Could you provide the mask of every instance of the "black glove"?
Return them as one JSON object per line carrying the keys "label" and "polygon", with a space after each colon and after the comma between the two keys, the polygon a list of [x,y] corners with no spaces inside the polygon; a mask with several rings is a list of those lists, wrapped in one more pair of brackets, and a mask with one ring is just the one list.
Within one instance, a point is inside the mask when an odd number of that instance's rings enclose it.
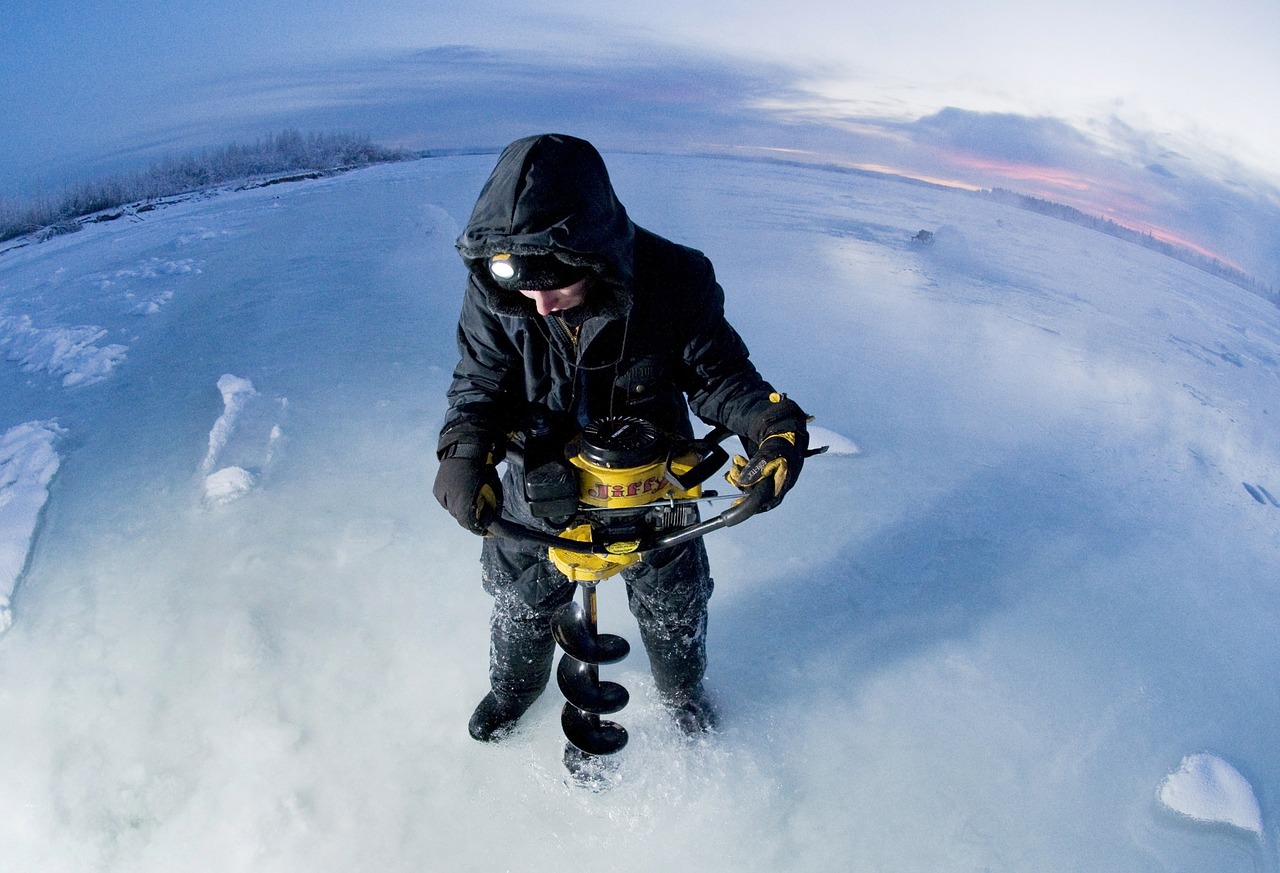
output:
{"label": "black glove", "polygon": [[748,490],[766,479],[771,480],[773,495],[762,503],[759,512],[766,512],[780,504],[786,494],[796,482],[802,469],[808,443],[808,433],[802,428],[797,432],[791,431],[773,434],[765,438],[749,459],[741,455],[734,455],[731,468],[724,475],[730,484],[742,490]]}
{"label": "black glove", "polygon": [[500,515],[502,504],[502,487],[490,452],[485,452],[483,457],[466,457],[466,451],[441,459],[432,492],[441,505],[466,529],[482,536],[491,522]]}
{"label": "black glove", "polygon": [[760,513],[778,506],[799,477],[809,445],[807,426],[808,417],[798,405],[784,394],[773,392],[768,396],[768,403],[757,415],[748,436],[743,438],[744,445],[750,450],[754,447],[749,459],[740,455],[735,456],[731,467],[725,477],[729,483],[742,490],[750,489],[766,478],[771,480],[773,494],[761,504]]}

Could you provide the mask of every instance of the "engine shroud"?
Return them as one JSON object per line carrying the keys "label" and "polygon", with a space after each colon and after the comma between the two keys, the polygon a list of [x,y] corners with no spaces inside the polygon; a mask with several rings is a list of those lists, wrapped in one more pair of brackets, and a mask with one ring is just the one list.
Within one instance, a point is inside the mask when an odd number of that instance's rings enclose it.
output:
{"label": "engine shroud", "polygon": [[668,471],[678,476],[689,471],[699,459],[692,450],[673,456],[670,440],[649,421],[631,416],[620,416],[591,422],[582,432],[577,454],[568,459],[577,472],[579,503],[599,511],[592,514],[592,522],[571,527],[560,536],[584,542],[609,542],[610,555],[583,554],[564,548],[551,548],[550,558],[562,572],[575,581],[599,581],[639,560],[639,541],[645,536],[696,519],[696,510],[690,505],[675,507],[670,504],[650,505],[675,498],[696,498],[702,494],[699,485],[684,490],[669,479]]}
{"label": "engine shroud", "polygon": [[671,497],[696,497],[700,492],[697,487],[682,492],[667,476],[668,460],[672,472],[679,474],[688,471],[698,459],[691,451],[671,458],[669,440],[652,423],[636,417],[622,416],[596,421],[587,426],[582,433],[578,454],[569,461],[579,472],[579,500],[588,506],[610,509],[637,507]]}

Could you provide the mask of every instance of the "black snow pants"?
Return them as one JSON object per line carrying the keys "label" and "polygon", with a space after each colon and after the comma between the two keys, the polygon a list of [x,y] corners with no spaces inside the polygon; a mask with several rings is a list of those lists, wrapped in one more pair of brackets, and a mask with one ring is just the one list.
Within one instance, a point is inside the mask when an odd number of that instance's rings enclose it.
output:
{"label": "black snow pants", "polygon": [[[501,696],[532,702],[548,685],[555,649],[550,623],[557,609],[574,598],[578,587],[553,565],[544,549],[487,537],[482,548],[482,576],[484,587],[494,598],[491,625],[490,678],[492,690]],[[642,561],[621,571],[631,612],[635,616],[658,692],[667,702],[682,702],[703,678],[706,666],[707,605],[713,589],[705,547],[700,538],[683,545],[647,553]],[[601,581],[601,585],[619,584],[617,577]],[[513,493],[510,477],[504,484],[507,494]]]}

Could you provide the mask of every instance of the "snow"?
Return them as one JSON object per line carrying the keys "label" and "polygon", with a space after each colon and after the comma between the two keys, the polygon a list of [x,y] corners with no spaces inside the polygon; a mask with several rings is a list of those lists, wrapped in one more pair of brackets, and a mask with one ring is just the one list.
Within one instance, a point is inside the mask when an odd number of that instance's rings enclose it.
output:
{"label": "snow", "polygon": [[12,624],[10,599],[25,565],[30,544],[34,536],[41,512],[48,497],[48,486],[59,467],[60,459],[53,446],[64,431],[53,421],[32,421],[10,428],[0,439],[0,635]]}
{"label": "snow", "polygon": [[860,454],[861,450],[856,443],[847,437],[818,425],[811,425],[809,431],[811,448],[827,447],[827,452],[832,456],[854,456]]}
{"label": "snow", "polygon": [[[1217,279],[1105,236],[952,192],[818,169],[691,157],[607,155],[624,204],[641,224],[708,253],[727,292],[727,307],[762,373],[816,416],[814,445],[826,444],[781,508],[706,538],[714,572],[708,680],[725,725],[709,742],[682,743],[659,708],[621,587],[600,586],[600,628],[631,639],[633,655],[606,673],[632,691],[618,787],[598,796],[565,786],[554,686],[505,745],[473,743],[464,724],[486,687],[489,600],[478,583],[478,545],[429,496],[464,274],[452,244],[493,161],[492,155],[440,158],[193,200],[0,254],[0,405],[3,573],[13,623],[0,642],[0,869],[57,871],[570,870],[1277,870],[1274,809],[1280,777],[1279,509],[1264,495],[1280,493],[1280,310]],[[933,247],[911,242],[921,228],[936,231]]]}
{"label": "snow", "polygon": [[225,373],[216,383],[225,407],[209,432],[207,453],[201,467],[205,474],[205,500],[213,504],[226,503],[236,499],[257,485],[273,459],[276,443],[284,436],[278,420],[288,406],[285,398],[263,398],[256,390],[250,380]]}
{"label": "snow", "polygon": [[1174,811],[1201,822],[1228,824],[1263,836],[1263,826],[1259,803],[1248,781],[1227,761],[1209,753],[1197,753],[1184,758],[1178,770],[1167,777],[1161,786],[1159,796],[1162,803]]}
{"label": "snow", "polygon": [[232,465],[219,470],[207,476],[205,480],[205,496],[207,501],[211,503],[226,503],[239,497],[250,490],[256,482],[255,476],[241,467]]}
{"label": "snow", "polygon": [[44,371],[53,376],[61,376],[63,387],[92,384],[107,378],[115,367],[124,359],[127,348],[118,344],[98,345],[108,332],[96,326],[81,326],[46,328],[36,327],[26,314],[18,316],[0,316],[0,350],[4,350],[8,359],[20,363],[26,371]]}

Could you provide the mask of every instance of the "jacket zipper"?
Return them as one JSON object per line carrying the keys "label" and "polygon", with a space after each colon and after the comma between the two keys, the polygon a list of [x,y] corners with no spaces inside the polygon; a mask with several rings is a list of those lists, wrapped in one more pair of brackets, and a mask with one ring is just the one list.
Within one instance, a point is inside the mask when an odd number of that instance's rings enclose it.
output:
{"label": "jacket zipper", "polygon": [[577,329],[570,329],[561,316],[557,315],[553,315],[553,321],[559,328],[569,342],[573,350],[575,369],[577,364],[579,352],[578,333]]}
{"label": "jacket zipper", "polygon": [[[571,397],[569,407],[570,414],[576,419],[581,418],[580,401],[579,357],[580,353],[578,330],[570,328],[559,315],[553,314],[550,320],[569,342],[573,352],[572,365],[572,382]],[[579,424],[585,425],[584,421],[579,421]]]}

